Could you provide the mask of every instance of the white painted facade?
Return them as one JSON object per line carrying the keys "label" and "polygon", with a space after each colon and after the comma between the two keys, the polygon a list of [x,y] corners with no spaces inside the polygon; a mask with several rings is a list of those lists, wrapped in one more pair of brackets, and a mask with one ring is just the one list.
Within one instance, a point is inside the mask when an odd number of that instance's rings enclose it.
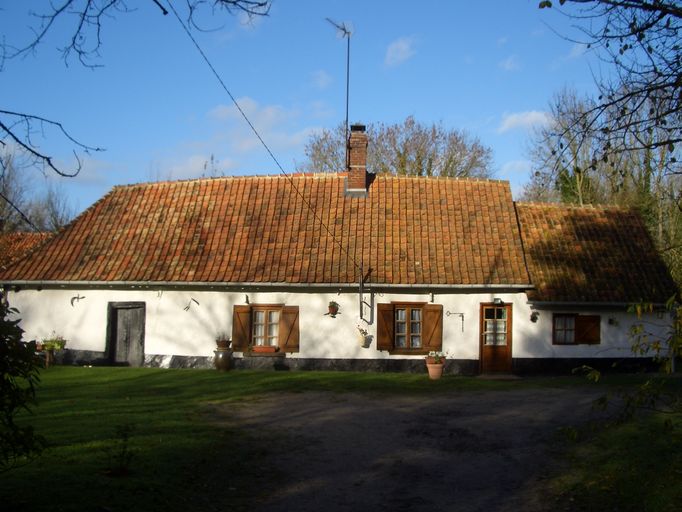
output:
{"label": "white painted facade", "polygon": [[[171,290],[83,290],[45,289],[41,291],[26,289],[7,293],[10,305],[18,309],[26,339],[40,340],[54,331],[68,339],[67,348],[77,350],[104,351],[106,346],[108,304],[112,302],[145,302],[146,308],[144,354],[210,357],[214,354],[216,333],[232,333],[232,310],[235,304],[256,304],[280,303],[299,307],[300,351],[286,356],[291,358],[354,359],[397,359],[423,356],[397,356],[376,350],[376,319],[365,305],[364,320],[360,319],[358,293],[336,293],[331,291],[299,292],[234,292]],[[603,309],[591,312],[581,309],[580,313],[601,314],[601,343],[597,345],[583,345],[561,346],[552,344],[552,316],[554,312],[577,313],[576,309],[540,309],[536,323],[531,321],[532,308],[525,293],[461,293],[434,294],[433,302],[443,306],[443,349],[450,359],[479,360],[480,303],[491,303],[495,297],[512,305],[512,354],[514,358],[616,358],[632,356],[629,332],[632,325],[640,322],[635,316],[624,312],[610,312]],[[408,294],[383,292],[374,295],[375,313],[376,303],[403,302],[432,302],[431,294]],[[669,319],[652,314],[644,318],[653,332],[663,335],[669,327]],[[369,331],[373,342],[364,349],[358,341],[358,325]],[[331,299],[340,303],[340,312],[334,319],[327,314],[327,304]],[[370,294],[365,294],[365,300],[370,302]]]}

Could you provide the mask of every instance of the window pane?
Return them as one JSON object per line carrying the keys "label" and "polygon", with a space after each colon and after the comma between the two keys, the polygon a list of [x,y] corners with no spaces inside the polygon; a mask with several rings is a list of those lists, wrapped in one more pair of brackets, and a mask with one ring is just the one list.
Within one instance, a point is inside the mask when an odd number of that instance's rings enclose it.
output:
{"label": "window pane", "polygon": [[565,343],[571,344],[575,343],[575,332],[572,330],[568,331],[564,331],[565,338]]}
{"label": "window pane", "polygon": [[575,328],[575,317],[570,316],[568,317],[564,317],[565,321],[565,328],[567,329],[574,330]]}
{"label": "window pane", "polygon": [[397,323],[396,324],[396,333],[399,334],[405,334],[406,332],[406,324],[404,323],[399,322]]}
{"label": "window pane", "polygon": [[495,311],[493,308],[485,308],[484,311],[484,318],[487,319],[494,319]]}
{"label": "window pane", "polygon": [[554,318],[555,328],[557,330],[566,328],[565,327],[565,321],[566,317],[559,316],[555,316]]}
{"label": "window pane", "polygon": [[411,320],[414,321],[420,321],[421,317],[421,310],[417,309],[412,309],[411,312]]}
{"label": "window pane", "polygon": [[404,334],[402,335],[396,335],[396,340],[395,338],[396,346],[396,347],[403,348],[407,347],[406,346],[406,338]]}
{"label": "window pane", "polygon": [[506,308],[500,308],[496,309],[496,318],[499,319],[506,319]]}
{"label": "window pane", "polygon": [[497,320],[496,323],[496,332],[499,333],[506,333],[507,327],[506,320]]}
{"label": "window pane", "polygon": [[396,317],[396,321],[404,322],[406,319],[406,310],[402,309],[396,309],[395,313]]}
{"label": "window pane", "polygon": [[267,340],[267,345],[274,346],[278,345],[277,344],[277,338],[275,337],[268,337]]}
{"label": "window pane", "polygon": [[268,322],[272,323],[276,323],[279,322],[279,311],[268,311]]}
{"label": "window pane", "polygon": [[263,311],[255,311],[254,314],[254,323],[260,323],[260,324],[264,323],[265,319],[265,312]]}
{"label": "window pane", "polygon": [[254,324],[254,328],[253,331],[254,337],[260,337],[264,336],[265,332],[265,326],[262,324]]}
{"label": "window pane", "polygon": [[271,323],[269,324],[268,325],[268,335],[271,337],[276,337],[278,334],[278,323]]}
{"label": "window pane", "polygon": [[411,325],[410,332],[413,334],[420,334],[421,332],[421,323],[419,322],[412,322]]}
{"label": "window pane", "polygon": [[412,335],[411,338],[411,347],[414,348],[420,348],[421,346],[421,337],[417,335]]}

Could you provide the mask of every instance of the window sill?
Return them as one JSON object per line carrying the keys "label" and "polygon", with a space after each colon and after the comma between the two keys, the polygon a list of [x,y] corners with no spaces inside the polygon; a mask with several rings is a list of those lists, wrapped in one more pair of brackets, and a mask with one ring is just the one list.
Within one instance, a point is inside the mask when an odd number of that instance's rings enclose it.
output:
{"label": "window sill", "polygon": [[251,352],[245,351],[243,353],[243,357],[267,357],[282,358],[286,357],[286,353],[281,351],[275,352],[261,352],[263,353],[255,352]]}
{"label": "window sill", "polygon": [[425,349],[408,349],[402,348],[400,349],[393,349],[388,351],[390,355],[400,355],[421,356],[425,356],[429,354],[429,350]]}

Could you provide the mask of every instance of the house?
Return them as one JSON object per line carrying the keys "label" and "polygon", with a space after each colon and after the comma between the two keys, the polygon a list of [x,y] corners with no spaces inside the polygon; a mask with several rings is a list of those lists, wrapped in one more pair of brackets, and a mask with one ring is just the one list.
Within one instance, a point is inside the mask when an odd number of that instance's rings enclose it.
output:
{"label": "house", "polygon": [[[628,331],[637,318],[625,312],[629,303],[642,300],[663,304],[677,289],[656,252],[640,218],[631,210],[514,203],[507,181],[372,175],[366,172],[367,137],[362,126],[355,125],[350,134],[350,169],[341,174],[235,177],[117,186],[37,251],[0,272],[8,301],[21,312],[22,324],[29,338],[40,338],[55,330],[69,340],[66,361],[181,367],[210,367],[218,332],[231,333],[237,368],[423,370],[423,355],[434,349],[448,352],[447,373],[534,371],[587,361],[607,362],[632,356]],[[646,317],[655,333],[664,333],[671,321],[656,311]],[[254,353],[250,347],[273,344],[279,351],[269,354]],[[339,303],[338,315],[329,314],[328,302]],[[358,339],[360,327],[370,336]]]}

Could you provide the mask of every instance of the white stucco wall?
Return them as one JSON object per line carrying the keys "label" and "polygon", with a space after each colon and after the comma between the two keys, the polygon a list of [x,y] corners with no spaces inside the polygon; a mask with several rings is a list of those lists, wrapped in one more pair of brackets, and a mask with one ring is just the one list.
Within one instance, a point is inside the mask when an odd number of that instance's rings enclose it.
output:
{"label": "white stucco wall", "polygon": [[[106,343],[107,311],[109,302],[142,302],[146,303],[145,354],[211,356],[215,347],[215,336],[220,330],[232,334],[232,309],[235,304],[245,304],[247,294],[251,303],[280,303],[299,306],[300,352],[287,357],[316,358],[398,358],[411,356],[393,356],[376,350],[376,317],[370,325],[359,318],[359,299],[357,294],[325,292],[312,293],[214,292],[205,291],[97,290],[24,290],[9,293],[9,303],[18,309],[26,339],[40,339],[55,331],[68,339],[67,349],[103,351]],[[492,302],[495,296],[512,305],[513,325],[512,336],[513,358],[549,357],[572,358],[595,357],[631,357],[629,328],[639,320],[626,313],[592,312],[601,315],[601,343],[597,345],[552,346],[552,311],[540,310],[537,323],[530,322],[531,308],[524,293],[495,294],[491,293],[462,294],[435,294],[434,302],[443,305],[443,348],[449,358],[478,360],[479,356],[479,321],[480,303]],[[374,304],[395,301],[430,302],[430,294],[415,295],[384,293],[374,295]],[[370,348],[361,348],[357,338],[357,325],[363,326],[374,337]],[[646,319],[654,331],[663,333],[668,320],[649,315]],[[340,302],[340,314],[333,318],[325,314],[329,300]],[[72,304],[71,299],[75,296],[85,297]],[[365,317],[371,318],[367,307]],[[569,309],[559,312],[576,312]]]}

